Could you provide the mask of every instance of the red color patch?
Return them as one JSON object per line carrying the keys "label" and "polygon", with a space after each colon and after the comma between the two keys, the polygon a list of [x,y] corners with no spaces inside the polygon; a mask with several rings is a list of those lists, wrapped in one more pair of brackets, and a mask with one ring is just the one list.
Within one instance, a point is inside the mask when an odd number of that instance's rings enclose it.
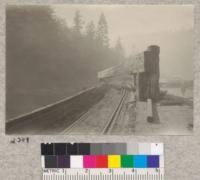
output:
{"label": "red color patch", "polygon": [[108,168],[108,159],[107,155],[97,155],[96,158],[96,167],[99,168]]}

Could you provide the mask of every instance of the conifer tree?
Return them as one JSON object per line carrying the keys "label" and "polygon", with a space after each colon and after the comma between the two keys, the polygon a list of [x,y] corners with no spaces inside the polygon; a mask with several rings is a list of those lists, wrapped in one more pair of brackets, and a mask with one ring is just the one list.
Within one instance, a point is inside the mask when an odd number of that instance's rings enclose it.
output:
{"label": "conifer tree", "polygon": [[109,47],[109,43],[108,30],[108,25],[105,17],[103,13],[102,13],[99,19],[97,29],[96,37],[97,39],[103,47]]}
{"label": "conifer tree", "polygon": [[81,34],[81,29],[82,31],[83,25],[84,23],[80,14],[80,12],[78,9],[75,13],[74,20],[73,18],[74,22],[74,26],[73,29],[76,34]]}
{"label": "conifer tree", "polygon": [[92,20],[86,27],[86,34],[89,38],[93,40],[95,36],[95,26]]}

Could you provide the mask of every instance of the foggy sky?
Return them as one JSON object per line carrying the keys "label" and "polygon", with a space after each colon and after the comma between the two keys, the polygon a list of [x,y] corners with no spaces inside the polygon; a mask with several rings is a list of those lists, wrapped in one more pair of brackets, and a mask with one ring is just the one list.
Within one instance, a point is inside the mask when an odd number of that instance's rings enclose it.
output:
{"label": "foggy sky", "polygon": [[172,77],[180,77],[184,79],[192,79],[192,59],[193,41],[191,37],[185,39],[189,41],[185,47],[189,49],[186,55],[184,49],[177,49],[177,53],[174,53],[177,58],[172,58],[166,53],[171,53],[170,49],[176,49],[180,44],[180,42],[173,42],[168,40],[172,37],[175,37],[180,35],[188,32],[193,33],[193,5],[55,5],[57,6],[52,6],[57,17],[62,18],[70,28],[73,24],[73,18],[76,10],[80,10],[82,17],[85,22],[85,25],[92,20],[96,25],[98,21],[100,14],[104,13],[108,22],[110,42],[111,46],[114,46],[119,35],[120,36],[127,55],[133,51],[136,52],[143,51],[148,45],[155,44],[159,45],[161,48],[161,52],[160,56],[161,60],[160,66],[161,72],[161,78],[172,76]]}

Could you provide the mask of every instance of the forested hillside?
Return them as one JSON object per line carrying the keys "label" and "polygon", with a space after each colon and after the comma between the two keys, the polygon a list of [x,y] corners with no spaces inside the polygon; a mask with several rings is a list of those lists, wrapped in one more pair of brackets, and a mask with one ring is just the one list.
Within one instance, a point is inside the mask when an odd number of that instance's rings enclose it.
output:
{"label": "forested hillside", "polygon": [[30,111],[41,106],[51,103],[80,91],[97,83],[97,72],[103,69],[111,66],[125,59],[123,49],[119,38],[115,47],[110,47],[109,42],[109,25],[104,14],[101,14],[96,28],[93,21],[88,24],[83,24],[84,21],[80,11],[76,11],[74,15],[74,23],[73,27],[69,27],[61,20],[56,17],[52,9],[46,6],[8,6],[6,12],[6,62],[7,70],[6,75],[7,87],[7,119]]}

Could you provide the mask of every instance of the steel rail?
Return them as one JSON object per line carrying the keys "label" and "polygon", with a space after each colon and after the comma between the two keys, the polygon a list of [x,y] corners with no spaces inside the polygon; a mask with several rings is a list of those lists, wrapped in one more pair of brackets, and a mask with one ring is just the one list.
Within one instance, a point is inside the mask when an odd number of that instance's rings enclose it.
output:
{"label": "steel rail", "polygon": [[[127,92],[125,89],[123,92],[123,94],[119,102],[119,103],[112,114],[110,120],[107,122],[102,131],[101,134],[108,134],[110,132],[114,125],[122,109],[124,102],[126,98]],[[69,133],[73,132],[73,128],[77,127],[78,125],[79,127],[79,123],[85,120],[90,114],[90,110],[87,111],[80,116],[77,120],[70,125],[64,130],[59,134],[71,134]]]}
{"label": "steel rail", "polygon": [[89,109],[88,111],[87,111],[80,116],[77,120],[70,125],[64,130],[59,134],[70,134],[71,130],[81,122],[85,119],[87,118],[85,117],[88,117],[90,113]]}
{"label": "steel rail", "polygon": [[125,100],[127,96],[127,92],[125,89],[123,92],[122,98],[121,98],[119,103],[112,114],[110,119],[107,123],[103,130],[102,129],[102,134],[108,134],[113,128],[114,124],[115,124],[118,117],[119,117],[119,113],[120,114]]}

